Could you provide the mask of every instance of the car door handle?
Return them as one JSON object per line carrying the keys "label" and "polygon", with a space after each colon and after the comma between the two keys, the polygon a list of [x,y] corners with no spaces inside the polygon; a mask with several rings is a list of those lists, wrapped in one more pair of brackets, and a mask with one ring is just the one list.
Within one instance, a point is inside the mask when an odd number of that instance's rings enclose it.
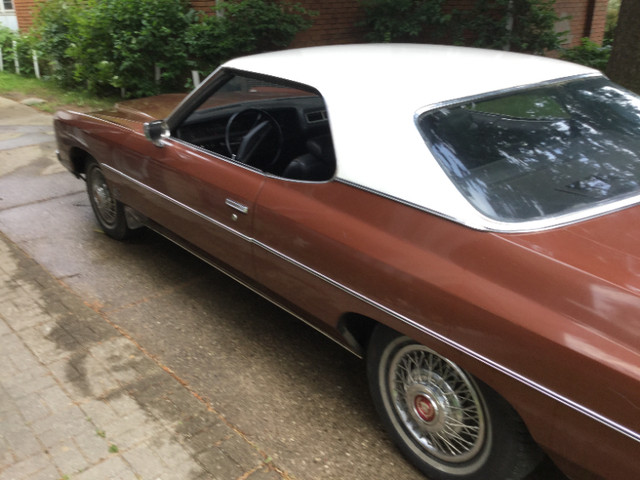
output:
{"label": "car door handle", "polygon": [[225,199],[225,204],[235,210],[243,214],[247,214],[249,210],[247,206],[235,201],[231,199]]}

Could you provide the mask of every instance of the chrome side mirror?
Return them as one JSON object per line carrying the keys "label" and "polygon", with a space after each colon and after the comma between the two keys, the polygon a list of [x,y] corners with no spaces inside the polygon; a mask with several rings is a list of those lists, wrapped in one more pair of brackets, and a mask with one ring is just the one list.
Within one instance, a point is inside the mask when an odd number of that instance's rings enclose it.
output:
{"label": "chrome side mirror", "polygon": [[144,124],[144,132],[147,139],[152,142],[155,146],[160,147],[164,146],[163,140],[170,136],[170,131],[165,121],[163,120],[155,120],[157,121],[148,122]]}

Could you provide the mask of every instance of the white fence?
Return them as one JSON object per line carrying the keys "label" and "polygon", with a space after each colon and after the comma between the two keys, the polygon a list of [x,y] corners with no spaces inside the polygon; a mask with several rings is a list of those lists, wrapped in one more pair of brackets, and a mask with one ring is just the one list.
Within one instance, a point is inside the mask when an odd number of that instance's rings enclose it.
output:
{"label": "white fence", "polygon": [[[32,58],[35,77],[39,79],[41,78],[38,60],[38,56],[36,51],[32,49]],[[14,55],[14,69],[16,74],[20,75],[20,64],[19,55]],[[6,54],[0,46],[0,72],[3,72],[5,69],[4,59]],[[16,41],[12,41],[12,47],[11,52],[18,52],[18,45]]]}

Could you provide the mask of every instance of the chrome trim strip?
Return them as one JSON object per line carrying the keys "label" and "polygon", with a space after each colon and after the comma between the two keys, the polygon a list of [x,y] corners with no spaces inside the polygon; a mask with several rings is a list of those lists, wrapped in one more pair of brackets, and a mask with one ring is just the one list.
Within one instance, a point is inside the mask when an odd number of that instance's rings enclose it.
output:
{"label": "chrome trim strip", "polygon": [[[511,222],[502,221],[491,218],[477,211],[477,223],[472,225],[462,219],[451,216],[446,216],[438,212],[429,212],[436,215],[453,220],[458,223],[477,230],[488,231],[499,233],[528,233],[544,231],[559,228],[630,207],[640,203],[640,193],[628,197],[594,205],[580,211],[561,214],[540,219]],[[453,107],[479,100],[484,100],[501,95],[566,83],[571,81],[590,78],[603,77],[599,72],[593,72],[555,79],[478,94],[428,105],[417,110],[414,114],[414,124],[431,152],[432,150],[430,143],[419,127],[419,118],[429,112],[447,107]],[[416,206],[416,208],[427,211],[424,207]],[[403,200],[393,199],[401,202]],[[467,201],[472,206],[471,202]]]}
{"label": "chrome trim strip", "polygon": [[184,209],[190,213],[197,216],[210,223],[228,232],[237,236],[243,240],[250,242],[252,242],[252,238],[239,231],[232,228],[219,221],[214,219],[203,213],[188,206],[161,192],[156,190],[149,186],[139,181],[108,165],[101,163],[101,167],[103,167],[115,174],[123,178],[157,196],[179,207]]}
{"label": "chrome trim strip", "polygon": [[268,252],[316,277],[375,308],[440,341],[518,381],[551,398],[634,440],[640,443],[640,432],[636,432],[624,426],[543,386],[504,366],[462,345],[423,325],[418,323],[403,315],[367,297],[284,254],[254,239],[253,243]]}
{"label": "chrome trim strip", "polygon": [[343,184],[366,192],[407,206],[424,212],[465,226],[472,229],[482,231],[489,231],[491,230],[486,230],[473,225],[468,225],[451,216],[448,216],[440,212],[434,211],[425,207],[379,191],[350,181],[339,178],[337,178],[336,181]]}
{"label": "chrome trim strip", "polygon": [[484,221],[484,225],[466,222],[462,219],[451,216],[376,190],[344,179],[336,178],[338,182],[410,207],[418,210],[447,220],[474,230],[502,234],[535,233],[560,228],[587,220],[596,218],[640,204],[640,194],[635,196],[596,206],[578,213],[573,213],[542,220],[514,223],[498,222],[487,217],[478,212],[478,217]]}
{"label": "chrome trim strip", "polygon": [[331,336],[326,332],[320,329],[301,315],[297,314],[281,303],[275,300],[228,270],[214,262],[205,255],[200,253],[195,249],[191,248],[183,242],[181,242],[164,233],[161,229],[148,225],[148,227],[163,237],[184,249],[191,254],[250,290],[261,297],[312,328],[327,338],[333,341],[357,357],[362,358],[362,355],[357,352],[346,343],[336,338]]}
{"label": "chrome trim strip", "polygon": [[[297,267],[330,285],[377,309],[457,350],[527,386],[600,423],[622,434],[635,441],[640,443],[640,433],[622,425],[564,396],[559,394],[512,370],[405,316],[342,284],[275,249],[253,238],[243,234],[180,202],[105,164],[100,164],[110,171],[160,197],[215,225],[220,227],[232,234]],[[199,255],[191,249],[185,248],[190,252],[257,293],[317,330],[312,324],[250,286],[233,275]],[[329,338],[336,340],[319,330]]]}
{"label": "chrome trim strip", "polygon": [[531,84],[523,85],[496,90],[445,101],[425,106],[417,110],[413,119],[417,121],[418,117],[427,112],[449,106],[454,106],[471,102],[481,99],[488,99],[492,97],[527,90],[546,87],[547,86],[560,84],[579,79],[597,77],[603,77],[602,73],[594,72],[553,79]]}

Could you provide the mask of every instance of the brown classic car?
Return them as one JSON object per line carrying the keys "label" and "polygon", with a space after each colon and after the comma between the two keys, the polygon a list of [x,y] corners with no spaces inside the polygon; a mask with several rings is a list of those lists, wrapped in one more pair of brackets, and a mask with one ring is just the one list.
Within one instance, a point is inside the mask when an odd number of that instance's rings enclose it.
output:
{"label": "brown classic car", "polygon": [[59,112],[54,119],[61,163],[84,181],[100,227],[109,235],[120,240],[142,225],[156,230],[366,359],[372,398],[389,433],[405,456],[431,479],[522,479],[547,455],[572,478],[640,479],[640,138],[640,98],[614,84],[596,71],[561,61],[502,52],[446,47],[400,45],[305,48],[242,58],[225,63],[189,96],[172,95],[120,103],[113,110],[90,113]]}

